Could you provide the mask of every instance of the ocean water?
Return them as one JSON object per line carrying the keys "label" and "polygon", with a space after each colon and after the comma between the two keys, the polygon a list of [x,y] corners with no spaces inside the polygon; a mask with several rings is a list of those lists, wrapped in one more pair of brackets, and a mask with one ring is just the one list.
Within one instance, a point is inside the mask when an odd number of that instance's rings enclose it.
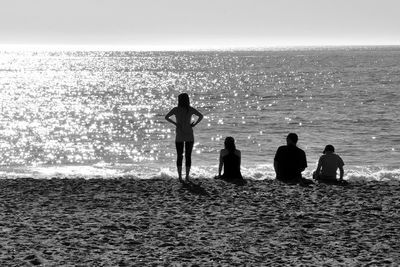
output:
{"label": "ocean water", "polygon": [[290,131],[299,134],[298,146],[305,150],[309,162],[304,175],[309,178],[325,145],[332,144],[345,163],[345,180],[400,180],[400,47],[343,48],[288,49],[265,51],[139,52],[18,52],[0,51],[0,177],[105,177],[176,177],[174,134],[174,127],[163,119],[165,114],[177,104],[177,94],[187,92],[190,96],[192,105],[204,114],[205,118],[195,129],[192,176],[210,178],[217,174],[218,154],[226,136],[233,136],[242,154],[242,173],[248,179],[274,179],[272,163],[276,149],[285,143],[285,137]]}

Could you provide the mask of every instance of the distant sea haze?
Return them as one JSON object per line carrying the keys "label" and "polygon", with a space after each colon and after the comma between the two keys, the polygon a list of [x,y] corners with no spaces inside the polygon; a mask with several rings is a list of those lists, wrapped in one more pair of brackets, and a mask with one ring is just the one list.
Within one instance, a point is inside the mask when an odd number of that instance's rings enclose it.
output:
{"label": "distant sea haze", "polygon": [[276,149],[285,143],[285,137],[290,131],[299,134],[298,146],[305,150],[309,162],[304,176],[310,178],[325,145],[332,144],[345,163],[345,180],[400,180],[400,47],[369,47],[371,48],[316,49],[269,51],[159,52],[0,52],[0,177],[105,177],[131,176],[139,178],[164,177],[176,177],[175,136],[173,125],[164,120],[164,115],[177,104],[178,93],[189,93],[192,105],[206,116],[195,128],[195,145],[192,158],[194,177],[210,178],[217,174],[218,155],[226,136],[234,136],[238,149],[242,150],[242,173],[246,179],[274,179],[272,163]]}

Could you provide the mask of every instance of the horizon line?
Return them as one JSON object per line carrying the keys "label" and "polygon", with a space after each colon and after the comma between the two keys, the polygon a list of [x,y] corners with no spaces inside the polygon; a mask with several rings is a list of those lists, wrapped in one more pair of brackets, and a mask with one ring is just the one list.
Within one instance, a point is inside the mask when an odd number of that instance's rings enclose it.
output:
{"label": "horizon line", "polygon": [[355,43],[343,44],[339,43],[335,44],[299,44],[277,45],[266,45],[262,46],[258,45],[240,45],[234,46],[214,45],[216,46],[204,45],[194,46],[192,45],[184,46],[164,45],[166,46],[154,45],[141,46],[129,45],[107,45],[85,44],[7,44],[0,44],[0,52],[11,51],[72,51],[121,51],[144,52],[155,52],[194,51],[244,51],[259,51],[290,50],[313,49],[324,48],[328,49],[341,48],[362,48],[385,47],[400,47],[400,43],[364,43]]}

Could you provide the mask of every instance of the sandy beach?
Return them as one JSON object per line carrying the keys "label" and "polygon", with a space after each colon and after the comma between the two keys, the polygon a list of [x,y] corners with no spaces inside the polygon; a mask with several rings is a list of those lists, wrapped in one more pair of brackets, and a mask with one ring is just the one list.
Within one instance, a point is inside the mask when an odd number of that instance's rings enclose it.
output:
{"label": "sandy beach", "polygon": [[117,179],[50,179],[46,180],[24,179],[0,179],[0,266],[230,266],[290,266],[294,265],[315,266],[398,266],[400,259],[400,184],[396,182],[384,182],[352,183],[345,187],[319,184],[308,187],[292,186],[269,180],[251,181],[245,186],[239,186],[212,179],[194,180],[200,186],[184,187],[173,179],[159,179],[143,180],[123,178]]}

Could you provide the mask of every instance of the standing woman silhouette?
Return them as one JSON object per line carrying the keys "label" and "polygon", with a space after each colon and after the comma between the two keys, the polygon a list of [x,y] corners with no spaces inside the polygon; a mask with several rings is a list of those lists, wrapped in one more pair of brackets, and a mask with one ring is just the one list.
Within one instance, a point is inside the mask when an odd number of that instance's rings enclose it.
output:
{"label": "standing woman silhouette", "polygon": [[[176,126],[176,136],[175,140],[177,155],[177,166],[179,181],[183,184],[182,176],[182,172],[183,152],[185,148],[185,150],[186,182],[189,182],[189,174],[191,166],[191,155],[193,147],[194,141],[193,127],[194,127],[203,119],[203,115],[198,111],[194,108],[190,106],[189,96],[185,93],[183,93],[178,96],[178,106],[169,111],[165,118],[169,122]],[[192,115],[196,115],[198,117],[196,122],[192,122]],[[175,115],[175,122],[169,117]]]}

